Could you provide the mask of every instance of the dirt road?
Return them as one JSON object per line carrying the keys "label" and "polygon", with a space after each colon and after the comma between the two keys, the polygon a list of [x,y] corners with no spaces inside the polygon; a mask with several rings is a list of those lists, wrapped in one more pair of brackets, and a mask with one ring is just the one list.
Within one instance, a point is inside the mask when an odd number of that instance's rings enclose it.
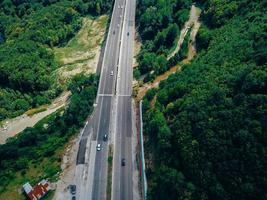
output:
{"label": "dirt road", "polygon": [[16,135],[23,130],[28,127],[32,127],[39,121],[50,114],[54,112],[60,108],[66,105],[68,97],[70,96],[70,92],[63,92],[62,95],[55,99],[50,106],[48,106],[46,110],[42,112],[40,112],[31,116],[29,116],[26,114],[24,114],[15,118],[8,120],[4,121],[4,126],[0,128],[0,144],[4,144],[9,137],[12,137]]}
{"label": "dirt road", "polygon": [[177,53],[178,53],[188,32],[191,27],[192,29],[190,36],[191,37],[195,40],[196,33],[197,33],[200,26],[200,22],[198,20],[201,12],[199,8],[198,8],[193,5],[192,6],[190,11],[190,15],[188,21],[187,20],[182,30],[181,31],[179,39],[175,50],[169,55],[167,59],[169,60],[172,57]]}

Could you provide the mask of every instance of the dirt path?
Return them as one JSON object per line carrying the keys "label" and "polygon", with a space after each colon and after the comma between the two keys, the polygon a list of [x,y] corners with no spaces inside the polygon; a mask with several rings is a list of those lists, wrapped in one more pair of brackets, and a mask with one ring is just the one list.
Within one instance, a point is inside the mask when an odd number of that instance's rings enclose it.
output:
{"label": "dirt path", "polygon": [[191,38],[191,35],[194,39],[195,41],[195,36],[200,26],[200,24],[198,20],[201,12],[199,8],[198,8],[193,5],[192,6],[190,12],[190,16],[188,21],[185,24],[182,30],[181,31],[179,39],[175,50],[169,55],[167,59],[169,60],[172,57],[177,53],[178,53],[188,32],[191,27],[192,29],[190,36]]}
{"label": "dirt path", "polygon": [[201,10],[193,5],[192,6],[190,12],[190,16],[188,21],[185,23],[184,27],[181,31],[180,36],[177,47],[174,51],[168,58],[169,59],[173,56],[178,52],[179,52],[180,48],[189,29],[189,28],[193,28],[190,34],[190,42],[188,46],[188,53],[187,58],[182,61],[181,65],[177,65],[172,67],[167,71],[164,74],[157,76],[155,80],[151,83],[147,83],[138,88],[138,90],[136,98],[137,101],[140,101],[144,96],[147,91],[148,90],[152,88],[158,87],[160,81],[167,79],[170,75],[180,70],[183,64],[188,64],[193,58],[196,54],[196,49],[195,44],[196,36],[201,24],[199,21],[199,17],[201,12]]}
{"label": "dirt path", "polygon": [[4,126],[0,128],[0,144],[4,144],[9,137],[12,137],[16,135],[23,130],[28,127],[32,127],[39,121],[50,114],[54,112],[60,108],[66,105],[69,95],[70,97],[70,92],[64,92],[64,93],[53,101],[52,104],[47,107],[45,111],[41,112],[38,113],[31,116],[28,116],[26,113],[13,119],[7,120],[3,122]]}

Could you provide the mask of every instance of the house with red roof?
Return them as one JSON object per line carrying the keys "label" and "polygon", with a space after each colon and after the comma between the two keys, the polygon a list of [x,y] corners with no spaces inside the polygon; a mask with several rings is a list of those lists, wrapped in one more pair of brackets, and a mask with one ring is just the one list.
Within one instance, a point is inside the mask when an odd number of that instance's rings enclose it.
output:
{"label": "house with red roof", "polygon": [[28,198],[28,199],[33,200],[38,200],[40,199],[47,194],[47,192],[51,189],[48,181],[47,180],[43,180],[33,187],[31,186],[29,182],[28,182],[23,185],[23,189],[26,194]]}

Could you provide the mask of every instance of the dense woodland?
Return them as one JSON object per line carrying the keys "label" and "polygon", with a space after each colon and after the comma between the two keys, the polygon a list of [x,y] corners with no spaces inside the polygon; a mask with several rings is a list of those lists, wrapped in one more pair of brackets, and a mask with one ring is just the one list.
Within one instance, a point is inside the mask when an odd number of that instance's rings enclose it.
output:
{"label": "dense woodland", "polygon": [[60,170],[61,154],[56,154],[58,150],[63,148],[65,144],[69,141],[70,137],[77,133],[78,129],[83,126],[85,120],[92,111],[93,109],[93,104],[96,95],[98,78],[93,75],[88,76],[80,75],[76,75],[72,80],[68,87],[72,94],[70,99],[70,103],[65,111],[63,110],[54,114],[39,122],[32,128],[28,128],[14,138],[10,138],[6,144],[0,146],[0,194],[6,191],[9,184],[18,184],[18,187],[25,182],[17,182],[18,177],[28,180],[30,178],[26,176],[29,168],[36,168],[42,171],[42,177],[30,177],[37,182],[42,178],[50,178]]}
{"label": "dense woodland", "polygon": [[[237,0],[205,0],[196,2],[203,10],[201,18],[202,25],[197,37],[198,55],[191,63],[183,67],[182,71],[171,75],[167,80],[160,83],[159,88],[150,90],[146,95],[143,102],[145,134],[147,138],[146,146],[147,172],[149,183],[148,198],[153,200],[162,199],[223,200],[267,200],[267,194],[267,99],[267,1]],[[152,6],[164,2],[174,2],[176,1],[140,0],[139,5],[144,12],[139,17],[140,22],[144,16],[162,15],[159,11],[150,12],[156,7]],[[154,24],[149,29],[140,31],[142,38],[151,38],[163,32]]]}
{"label": "dense woodland", "polygon": [[55,81],[55,74],[52,72],[58,67],[51,49],[56,46],[63,46],[67,41],[71,39],[81,26],[81,17],[85,15],[90,15],[94,16],[110,12],[113,1],[105,0],[76,0],[72,1],[68,0],[25,0],[21,1],[9,0],[2,0],[0,3],[0,121],[6,118],[17,116],[32,107],[38,106],[47,103],[58,95],[63,90]]}
{"label": "dense woodland", "polygon": [[158,75],[168,70],[171,65],[176,64],[172,61],[177,61],[182,59],[185,55],[185,49],[187,48],[182,48],[182,51],[177,54],[173,60],[167,61],[167,56],[172,48],[176,45],[180,30],[188,18],[190,7],[192,5],[192,1],[184,0],[170,0],[166,1],[146,0],[138,0],[137,19],[137,23],[140,36],[142,40],[142,47],[137,59],[139,64],[138,68],[134,72],[135,77],[137,78],[141,75],[147,74],[144,80],[146,82],[152,80]]}

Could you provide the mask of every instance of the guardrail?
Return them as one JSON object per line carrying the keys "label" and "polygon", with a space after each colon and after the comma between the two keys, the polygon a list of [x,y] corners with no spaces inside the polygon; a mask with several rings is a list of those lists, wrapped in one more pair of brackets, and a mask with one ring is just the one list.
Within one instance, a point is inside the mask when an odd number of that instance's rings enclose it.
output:
{"label": "guardrail", "polygon": [[139,105],[140,113],[140,138],[141,154],[141,177],[142,183],[143,195],[143,199],[146,200],[147,198],[147,182],[145,170],[145,164],[144,151],[143,134],[143,127],[142,110],[142,100],[141,100]]}

